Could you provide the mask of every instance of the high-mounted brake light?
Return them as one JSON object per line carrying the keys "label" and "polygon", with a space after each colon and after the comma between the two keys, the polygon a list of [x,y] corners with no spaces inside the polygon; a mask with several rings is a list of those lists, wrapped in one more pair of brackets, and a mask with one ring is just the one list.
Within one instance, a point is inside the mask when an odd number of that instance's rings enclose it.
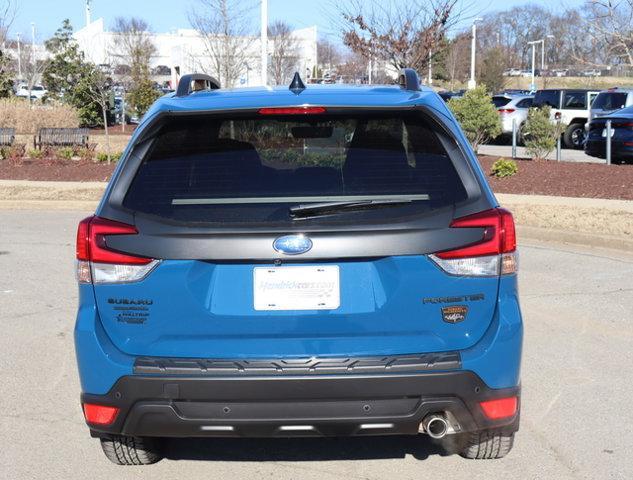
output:
{"label": "high-mounted brake light", "polygon": [[84,416],[87,423],[95,425],[111,425],[116,419],[119,412],[119,408],[115,407],[92,404],[87,403],[83,405]]}
{"label": "high-mounted brake light", "polygon": [[516,250],[516,237],[514,221],[511,212],[501,208],[497,208],[456,219],[451,223],[450,228],[478,228],[483,229],[482,238],[473,244],[451,250],[435,253],[431,258],[442,268],[450,274],[480,276],[517,273],[518,265]]}
{"label": "high-mounted brake light", "polygon": [[305,106],[301,107],[287,107],[263,108],[259,109],[258,113],[262,115],[302,115],[323,114],[327,112],[326,108],[322,107],[314,107]]}
{"label": "high-mounted brake light", "polygon": [[80,283],[116,283],[137,281],[145,277],[156,265],[158,261],[153,259],[117,251],[108,247],[106,237],[114,235],[135,235],[139,233],[134,226],[115,221],[93,216],[81,221],[78,225],[76,251],[77,261],[77,278]]}

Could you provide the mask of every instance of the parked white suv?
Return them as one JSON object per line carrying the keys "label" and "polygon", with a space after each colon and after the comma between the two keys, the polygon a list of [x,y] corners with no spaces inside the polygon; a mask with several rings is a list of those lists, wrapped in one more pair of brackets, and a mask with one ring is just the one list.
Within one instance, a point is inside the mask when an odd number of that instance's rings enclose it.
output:
{"label": "parked white suv", "polygon": [[544,89],[536,92],[533,104],[534,107],[551,106],[551,120],[554,122],[560,120],[563,124],[567,125],[563,138],[564,145],[568,148],[583,149],[586,134],[585,129],[585,125],[589,119],[591,105],[600,92],[581,89]]}
{"label": "parked white suv", "polygon": [[[48,92],[43,86],[39,85],[34,85],[30,92],[30,98],[35,99],[41,100]],[[16,96],[25,98],[29,98],[29,90],[28,85],[24,84],[20,84],[17,89]]]}

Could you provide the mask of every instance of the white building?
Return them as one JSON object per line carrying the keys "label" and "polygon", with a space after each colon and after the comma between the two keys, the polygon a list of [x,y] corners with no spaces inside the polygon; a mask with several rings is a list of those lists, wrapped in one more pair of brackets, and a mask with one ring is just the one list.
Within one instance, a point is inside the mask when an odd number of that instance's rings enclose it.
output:
{"label": "white building", "polygon": [[[152,58],[150,67],[154,69],[161,66],[169,67],[171,74],[171,86],[175,86],[180,75],[203,71],[212,75],[217,75],[213,70],[204,40],[195,29],[179,29],[168,33],[149,34],[157,50],[157,54]],[[87,59],[97,64],[105,64],[115,66],[121,62],[116,57],[114,46],[114,34],[105,29],[103,19],[97,19],[75,33],[75,38]],[[293,31],[298,49],[297,69],[305,80],[310,78],[317,61],[317,27],[313,27]],[[243,38],[248,50],[240,79],[237,86],[255,86],[261,84],[261,42],[259,37]],[[271,39],[268,46],[269,56],[274,46]]]}

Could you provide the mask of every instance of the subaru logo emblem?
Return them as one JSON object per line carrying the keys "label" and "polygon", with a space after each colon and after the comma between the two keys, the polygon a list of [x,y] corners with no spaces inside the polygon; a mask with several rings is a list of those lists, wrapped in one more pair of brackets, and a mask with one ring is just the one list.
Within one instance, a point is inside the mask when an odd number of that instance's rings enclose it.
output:
{"label": "subaru logo emblem", "polygon": [[288,235],[277,238],[273,243],[273,247],[277,252],[289,255],[299,255],[307,252],[312,248],[313,244],[311,240],[303,234],[297,235]]}

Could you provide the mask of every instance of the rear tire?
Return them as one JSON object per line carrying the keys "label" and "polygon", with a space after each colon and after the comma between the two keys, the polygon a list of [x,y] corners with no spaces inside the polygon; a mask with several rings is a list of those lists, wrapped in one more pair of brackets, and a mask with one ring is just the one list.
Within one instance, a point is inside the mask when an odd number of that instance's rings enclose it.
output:
{"label": "rear tire", "polygon": [[514,439],[514,433],[510,434],[503,434],[494,430],[484,430],[482,431],[472,432],[464,434],[463,440],[459,454],[463,457],[469,459],[499,459],[504,457],[512,450]]}
{"label": "rear tire", "polygon": [[101,445],[104,453],[109,460],[115,464],[120,465],[147,465],[156,463],[163,458],[159,451],[157,442],[153,439],[124,436],[113,436],[101,439]]}
{"label": "rear tire", "polygon": [[564,134],[564,143],[567,148],[580,149],[584,148],[584,142],[586,134],[584,124],[580,123],[572,123],[566,130]]}

